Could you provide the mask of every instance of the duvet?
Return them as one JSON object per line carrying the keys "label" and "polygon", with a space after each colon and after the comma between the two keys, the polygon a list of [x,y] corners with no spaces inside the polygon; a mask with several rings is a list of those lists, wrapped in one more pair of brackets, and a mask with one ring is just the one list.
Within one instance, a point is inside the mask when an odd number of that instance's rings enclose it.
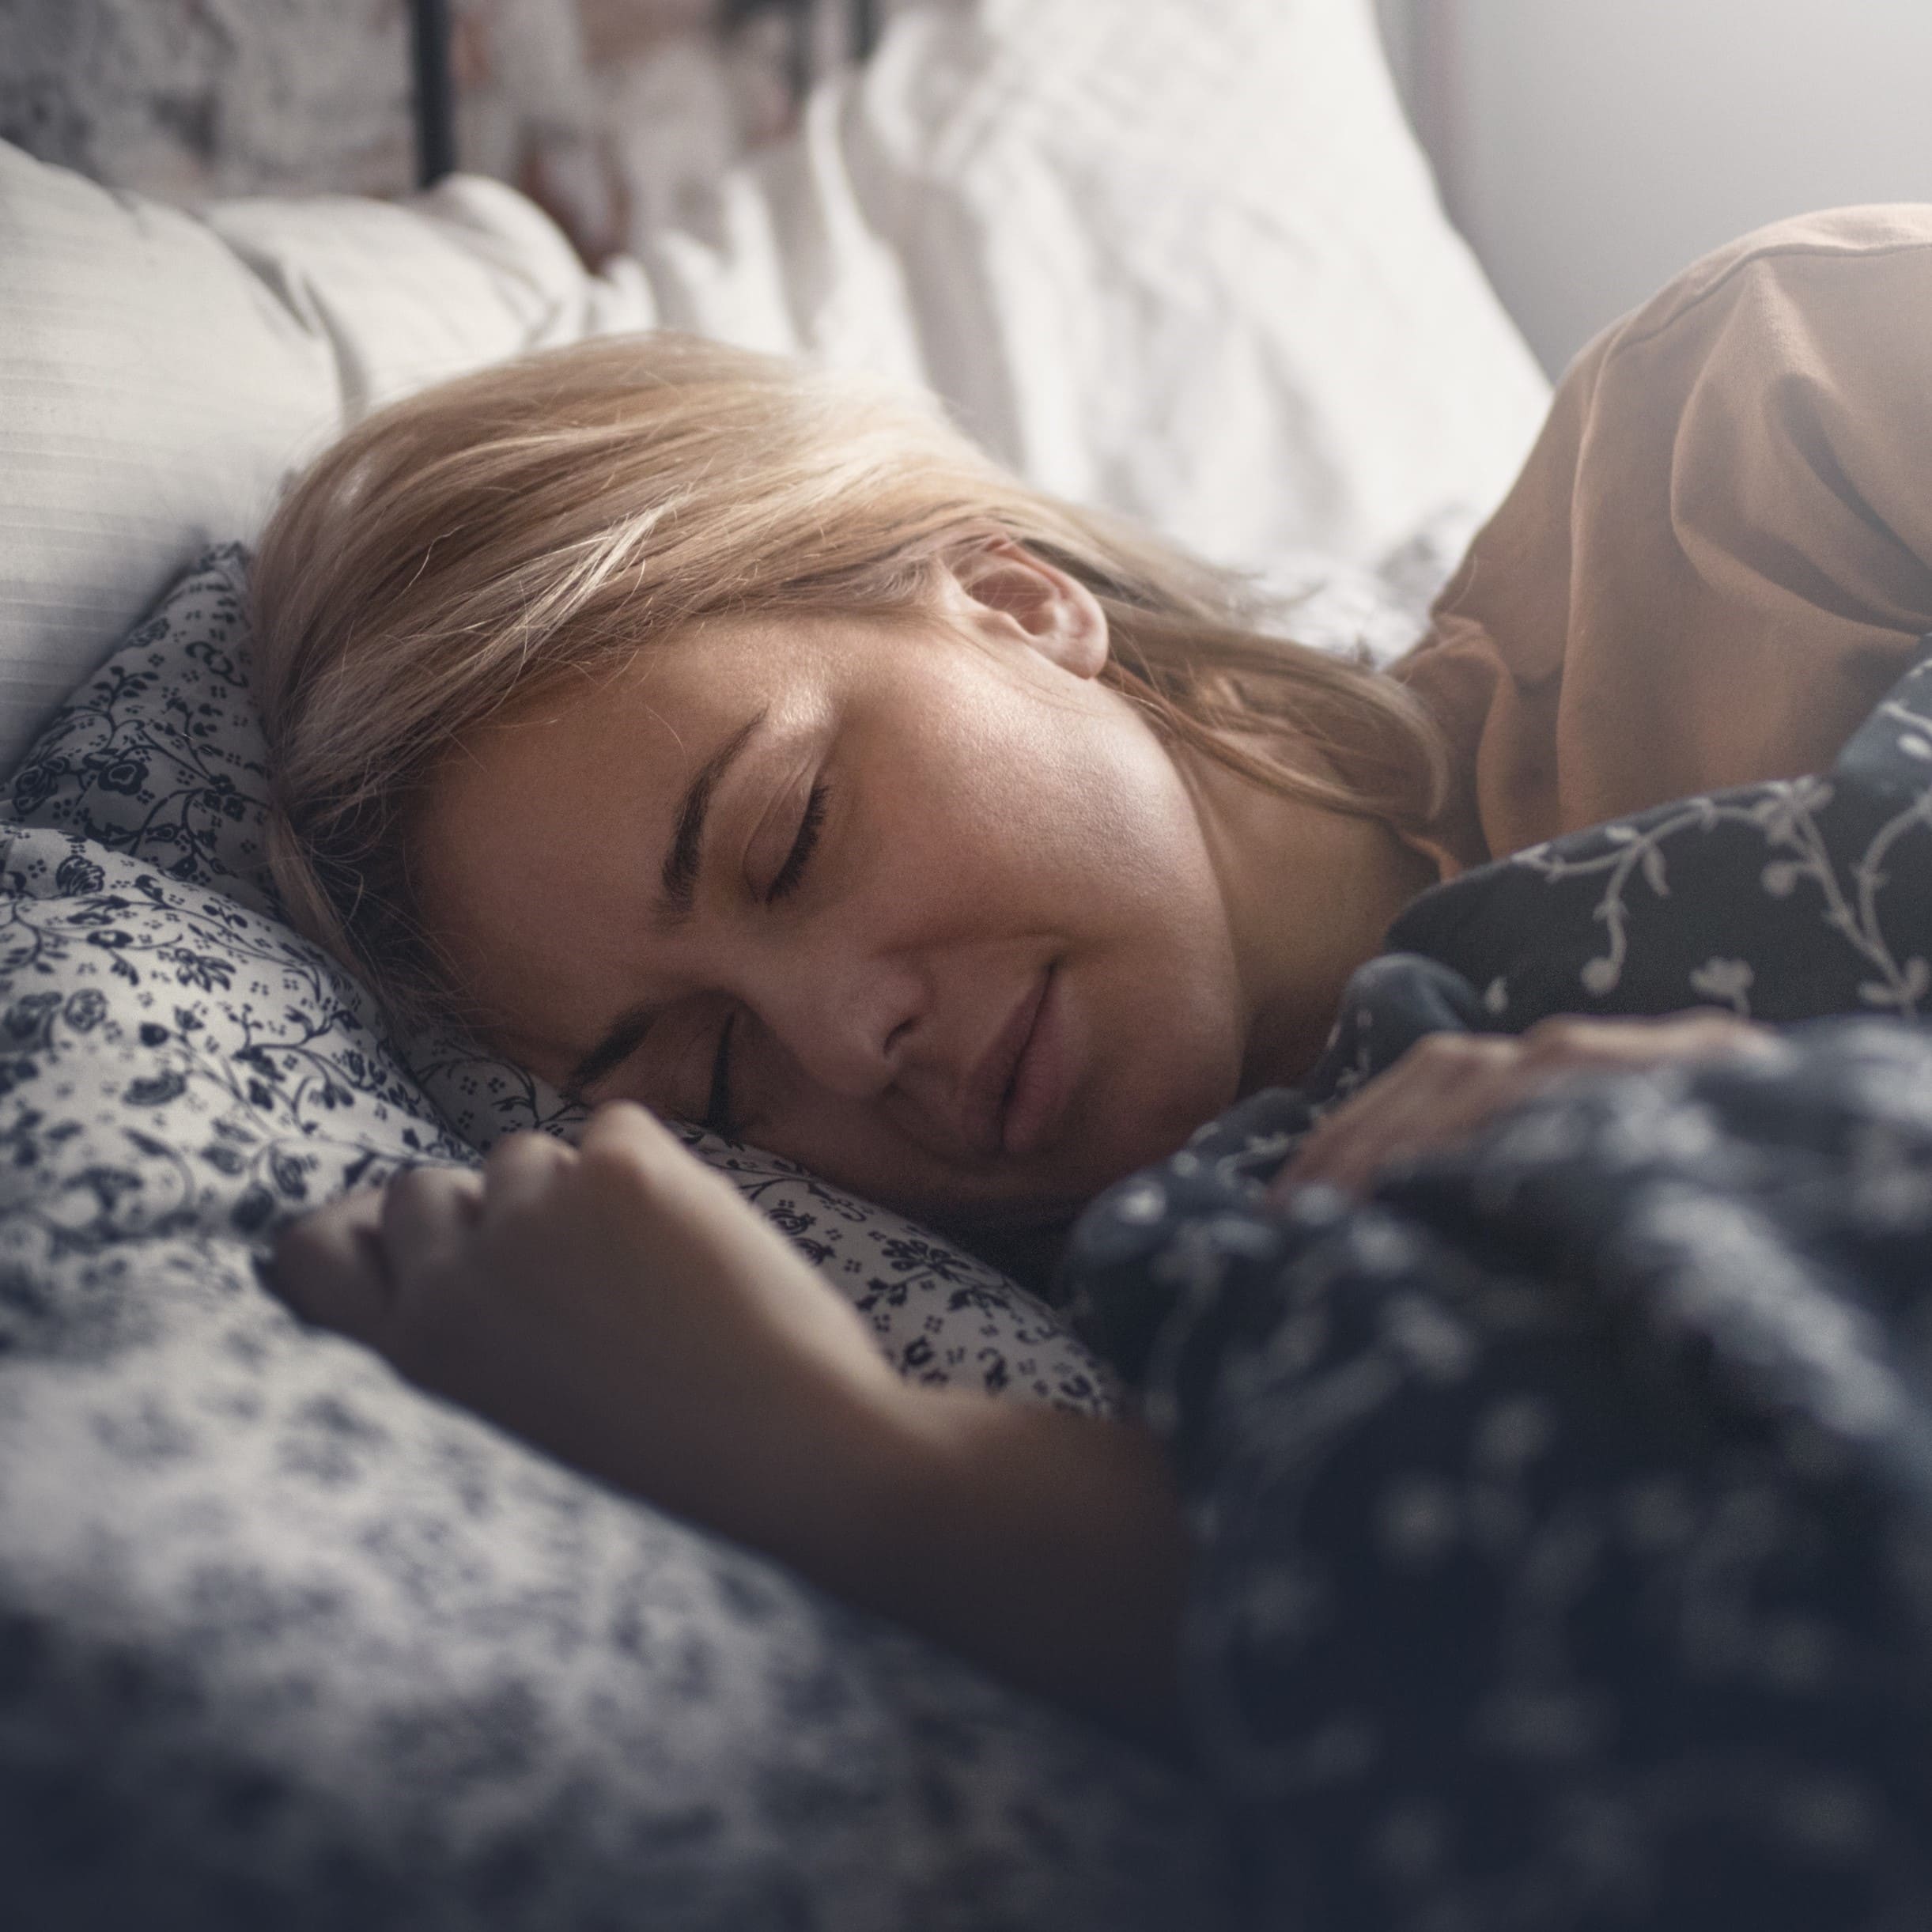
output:
{"label": "duvet", "polygon": [[[1756,1932],[1906,1932],[1932,1915],[1932,1031],[1921,1022],[1932,969],[1932,666],[1923,656],[1824,775],[1687,800],[1516,855],[1417,901],[1353,985],[1329,1050],[1304,1090],[1259,1095],[1097,1203],[1077,1234],[1069,1273],[1086,1328],[1134,1379],[1173,1450],[1200,1553],[1183,1644],[1191,1737],[1238,1832],[1250,1906],[1266,1925],[1419,1932],[1749,1925]],[[1468,1148],[1389,1173],[1362,1206],[1317,1188],[1271,1210],[1261,1188],[1319,1113],[1432,1029],[1518,1030],[1554,1011],[1657,1013],[1703,1003],[1789,1025],[1779,1055],[1575,1081],[1503,1119]]]}

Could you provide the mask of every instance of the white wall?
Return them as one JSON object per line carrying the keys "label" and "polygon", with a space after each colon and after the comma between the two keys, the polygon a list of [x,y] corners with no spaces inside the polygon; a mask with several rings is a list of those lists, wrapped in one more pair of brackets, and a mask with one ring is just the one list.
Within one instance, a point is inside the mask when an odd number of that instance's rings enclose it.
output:
{"label": "white wall", "polygon": [[1449,64],[1418,105],[1451,209],[1536,351],[1553,373],[1598,328],[1639,301],[1686,262],[1732,236],[1793,212],[1865,200],[1932,199],[1932,0],[1382,0],[1398,54],[1405,42]]}

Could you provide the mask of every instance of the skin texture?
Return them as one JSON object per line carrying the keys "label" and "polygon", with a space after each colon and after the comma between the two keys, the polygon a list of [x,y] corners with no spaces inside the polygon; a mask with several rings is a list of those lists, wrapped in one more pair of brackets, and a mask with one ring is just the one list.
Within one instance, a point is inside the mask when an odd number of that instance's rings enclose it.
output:
{"label": "skin texture", "polygon": [[[622,1013],[657,1010],[643,1042],[586,1091],[697,1120],[712,1111],[721,1035],[728,1031],[730,1128],[861,1193],[957,1227],[1024,1228],[1064,1219],[1110,1182],[1165,1153],[1246,1090],[1295,1077],[1318,1052],[1346,977],[1431,870],[1382,826],[1277,798],[1204,762],[1171,754],[1136,709],[1098,679],[1110,648],[1105,615],[1084,588],[1013,543],[989,543],[958,561],[924,610],[893,618],[716,622],[648,650],[623,675],[562,695],[471,738],[435,785],[414,844],[423,914],[494,1045],[560,1084]],[[689,912],[664,917],[662,877],[693,777],[757,720],[712,796]],[[1033,1119],[998,1117],[1019,1026],[1041,1000]]]}

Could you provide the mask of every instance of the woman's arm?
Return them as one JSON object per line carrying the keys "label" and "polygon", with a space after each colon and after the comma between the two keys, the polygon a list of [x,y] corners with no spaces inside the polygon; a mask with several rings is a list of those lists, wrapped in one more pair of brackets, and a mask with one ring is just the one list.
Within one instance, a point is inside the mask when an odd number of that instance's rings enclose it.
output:
{"label": "woman's arm", "polygon": [[1142,1427],[902,1382],[879,1355],[859,1318],[720,1178],[695,1161],[641,1109],[618,1104],[598,1111],[577,1151],[543,1136],[501,1142],[482,1170],[417,1169],[381,1192],[351,1196],[289,1229],[276,1251],[277,1285],[300,1314],[376,1348],[413,1380],[474,1408],[580,1468],[779,1559],[827,1590],[917,1628],[1026,1687],[1155,1740],[1174,1736],[1174,1655],[1187,1552],[1178,1501],[1159,1446]]}
{"label": "woman's arm", "polygon": [[1157,1439],[1136,1422],[1108,1422],[955,1390],[921,1391],[911,1421],[921,1446],[907,1461],[909,1480],[897,1502],[914,1516],[895,1558],[844,1581],[798,1564],[812,1579],[936,1638],[1022,1686],[1114,1723],[1148,1741],[1178,1745],[1177,1658],[1189,1550],[1173,1480]]}

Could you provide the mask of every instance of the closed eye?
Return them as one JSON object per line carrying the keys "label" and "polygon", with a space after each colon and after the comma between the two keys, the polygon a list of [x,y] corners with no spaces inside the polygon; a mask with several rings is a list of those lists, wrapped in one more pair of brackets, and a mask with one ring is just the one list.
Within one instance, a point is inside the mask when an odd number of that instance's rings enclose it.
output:
{"label": "closed eye", "polygon": [[765,894],[768,903],[781,901],[798,888],[819,842],[825,815],[829,786],[822,781],[814,785],[809,795],[796,838],[785,861]]}
{"label": "closed eye", "polygon": [[728,1015],[721,1028],[714,1055],[709,1096],[702,1125],[706,1132],[732,1140],[740,1137],[731,1105],[730,1080],[732,1039],[737,1017],[735,1011]]}
{"label": "closed eye", "polygon": [[[818,844],[825,818],[829,786],[822,781],[814,785],[808,797],[793,844],[781,869],[766,890],[767,903],[779,902],[799,888]],[[739,1139],[742,1131],[732,1105],[731,1087],[732,1053],[737,1013],[732,1012],[721,1027],[715,1051],[704,1125],[706,1131],[726,1139]]]}

